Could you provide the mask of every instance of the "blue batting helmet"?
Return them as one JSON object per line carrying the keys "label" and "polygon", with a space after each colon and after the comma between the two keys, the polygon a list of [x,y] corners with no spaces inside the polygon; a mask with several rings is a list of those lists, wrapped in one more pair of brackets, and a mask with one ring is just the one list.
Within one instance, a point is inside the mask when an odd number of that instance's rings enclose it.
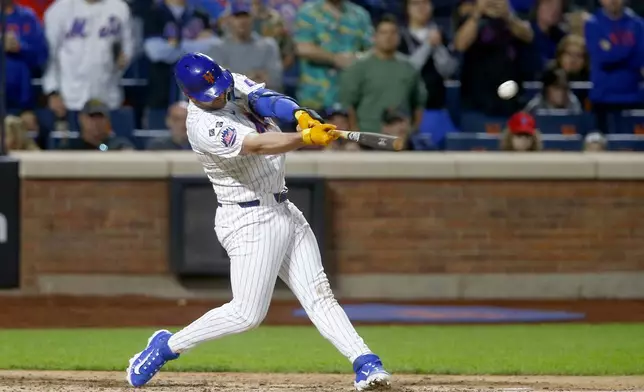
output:
{"label": "blue batting helmet", "polygon": [[197,101],[206,103],[211,102],[222,94],[226,94],[232,91],[233,83],[233,78],[231,73],[227,70],[222,69],[212,58],[200,53],[189,53],[182,56],[176,64],[174,68],[175,77],[179,86],[187,96]]}

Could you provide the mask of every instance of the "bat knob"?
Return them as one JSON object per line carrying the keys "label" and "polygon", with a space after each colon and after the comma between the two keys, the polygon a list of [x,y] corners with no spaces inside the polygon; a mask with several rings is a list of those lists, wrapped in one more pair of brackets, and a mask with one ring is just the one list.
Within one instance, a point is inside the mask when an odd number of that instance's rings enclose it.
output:
{"label": "bat knob", "polygon": [[392,142],[393,149],[396,151],[400,151],[404,149],[404,141],[400,138],[399,138]]}

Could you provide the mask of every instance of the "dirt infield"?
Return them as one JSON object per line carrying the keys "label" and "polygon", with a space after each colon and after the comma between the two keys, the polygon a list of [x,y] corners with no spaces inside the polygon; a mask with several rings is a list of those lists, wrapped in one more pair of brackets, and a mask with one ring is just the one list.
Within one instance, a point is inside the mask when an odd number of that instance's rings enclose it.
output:
{"label": "dirt infield", "polygon": [[[199,300],[175,300],[141,297],[94,297],[48,296],[27,297],[21,296],[2,296],[0,302],[0,328],[92,327],[176,326],[186,325],[209,310],[222,304],[222,301]],[[579,322],[601,323],[606,322],[644,322],[644,301],[586,300],[582,301],[505,301],[419,302],[405,302],[411,304],[497,306],[522,309],[559,310],[584,313],[587,317]],[[307,325],[311,322],[305,318],[295,318],[292,312],[300,306],[294,301],[273,301],[265,323],[271,325]],[[342,301],[344,305],[352,301]]]}
{"label": "dirt infield", "polygon": [[[443,392],[472,391],[501,392],[546,391],[644,391],[644,377],[565,377],[543,376],[532,377],[520,376],[452,376],[394,375],[394,383],[391,390],[402,392],[438,391]],[[335,392],[352,390],[351,375],[292,374],[288,375],[281,374],[183,373],[162,373],[144,390],[158,392],[180,391],[185,392],[232,392],[265,391],[275,392],[298,391]],[[132,391],[124,382],[124,372],[46,372],[24,371],[0,371],[0,392],[109,392]]]}

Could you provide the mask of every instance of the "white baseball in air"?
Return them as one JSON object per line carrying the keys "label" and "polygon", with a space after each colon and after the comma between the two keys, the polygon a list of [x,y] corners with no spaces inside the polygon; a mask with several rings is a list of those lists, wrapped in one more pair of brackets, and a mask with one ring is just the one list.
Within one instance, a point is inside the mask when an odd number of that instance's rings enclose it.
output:
{"label": "white baseball in air", "polygon": [[500,98],[507,100],[512,98],[518,93],[519,87],[517,83],[512,80],[510,80],[503,83],[498,87],[497,92]]}

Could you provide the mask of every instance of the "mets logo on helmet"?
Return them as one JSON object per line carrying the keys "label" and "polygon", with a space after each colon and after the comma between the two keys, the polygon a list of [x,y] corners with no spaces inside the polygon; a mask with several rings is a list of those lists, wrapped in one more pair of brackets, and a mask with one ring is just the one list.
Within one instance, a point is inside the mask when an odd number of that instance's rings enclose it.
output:
{"label": "mets logo on helmet", "polygon": [[235,143],[236,139],[236,131],[234,128],[229,126],[222,130],[221,134],[221,138],[222,142],[226,147],[230,147]]}
{"label": "mets logo on helmet", "polygon": [[210,84],[214,84],[215,80],[215,79],[211,72],[209,71],[207,71],[203,76],[204,79]]}

